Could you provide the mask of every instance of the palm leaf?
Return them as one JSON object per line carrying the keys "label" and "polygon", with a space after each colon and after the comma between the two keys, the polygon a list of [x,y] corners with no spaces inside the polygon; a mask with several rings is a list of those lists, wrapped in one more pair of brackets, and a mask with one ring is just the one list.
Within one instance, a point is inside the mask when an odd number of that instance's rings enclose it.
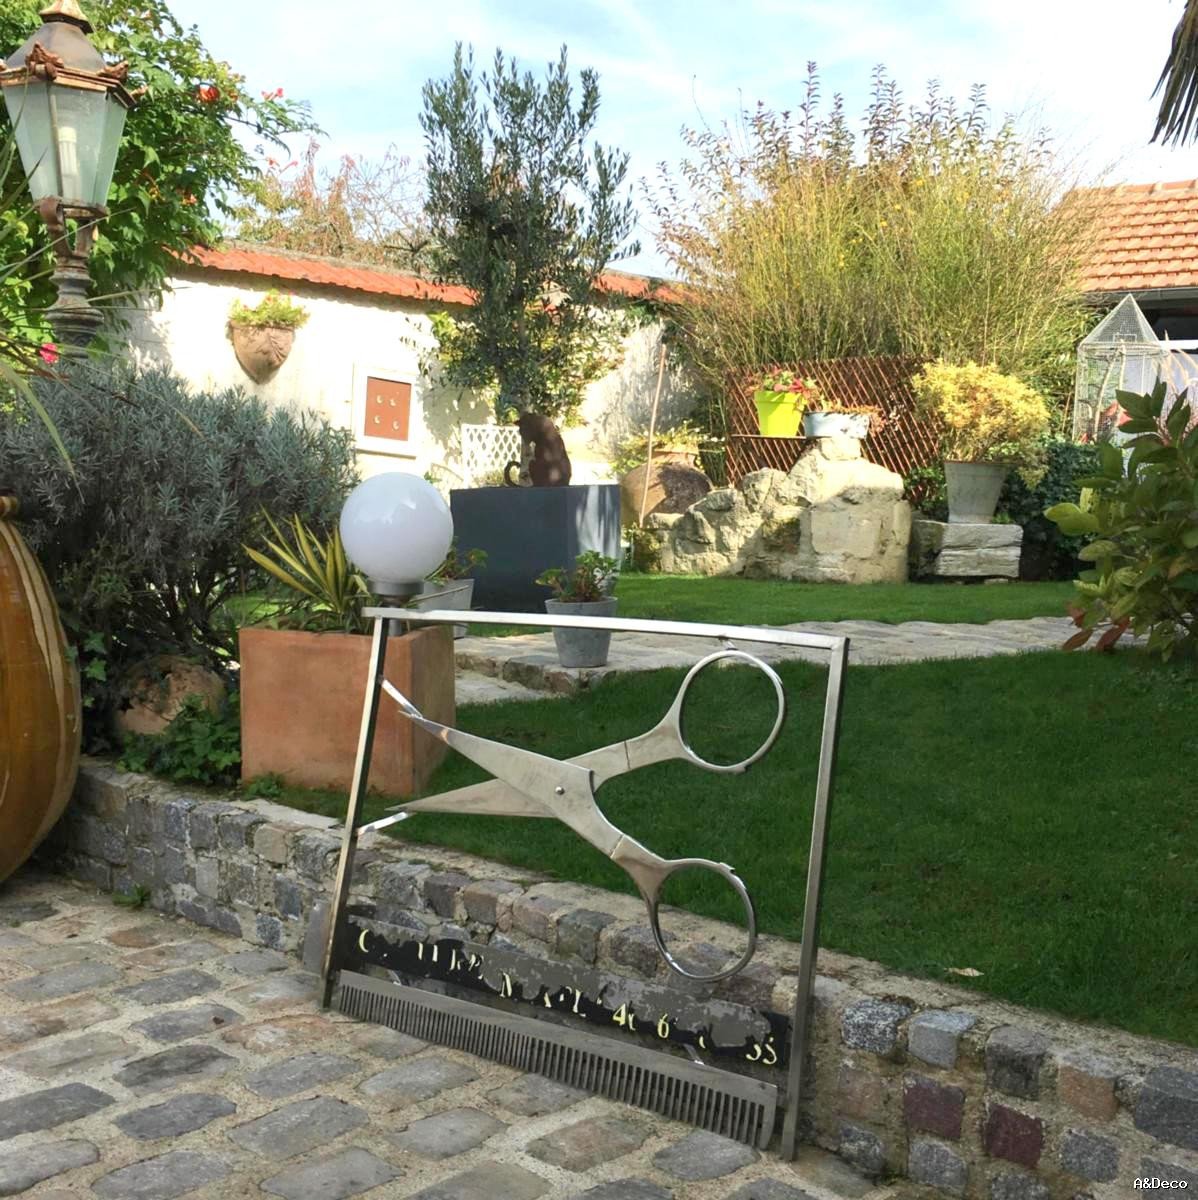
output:
{"label": "palm leaf", "polygon": [[1190,141],[1198,118],[1198,0],[1186,0],[1182,15],[1174,31],[1171,47],[1153,95],[1161,94],[1161,103],[1152,140],[1179,145]]}

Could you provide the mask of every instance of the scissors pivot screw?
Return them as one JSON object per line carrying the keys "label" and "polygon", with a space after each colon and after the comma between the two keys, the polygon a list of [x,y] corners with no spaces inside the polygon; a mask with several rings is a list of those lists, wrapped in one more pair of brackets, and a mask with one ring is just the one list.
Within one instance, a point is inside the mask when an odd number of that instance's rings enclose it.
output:
{"label": "scissors pivot screw", "polygon": [[556,795],[560,796],[565,794],[565,790],[561,785],[554,787],[554,791]]}

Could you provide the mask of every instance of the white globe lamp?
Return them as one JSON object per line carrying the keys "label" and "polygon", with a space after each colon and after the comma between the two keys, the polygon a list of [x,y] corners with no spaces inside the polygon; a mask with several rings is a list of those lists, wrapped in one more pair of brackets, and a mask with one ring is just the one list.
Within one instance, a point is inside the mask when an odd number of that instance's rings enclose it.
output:
{"label": "white globe lamp", "polygon": [[353,490],[342,507],[340,533],[347,557],[364,573],[373,592],[386,597],[405,598],[421,593],[425,578],[443,562],[453,540],[453,523],[449,508],[439,492],[423,478],[403,472],[388,472],[366,479]]}

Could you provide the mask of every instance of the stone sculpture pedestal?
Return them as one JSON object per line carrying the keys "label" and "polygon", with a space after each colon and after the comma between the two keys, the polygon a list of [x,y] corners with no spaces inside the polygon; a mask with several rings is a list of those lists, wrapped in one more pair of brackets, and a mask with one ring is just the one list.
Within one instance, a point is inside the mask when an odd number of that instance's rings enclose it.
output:
{"label": "stone sculpture pedestal", "polygon": [[911,573],[916,578],[968,579],[973,578],[1018,578],[1023,529],[1015,524],[945,523],[917,517],[912,522],[909,548]]}

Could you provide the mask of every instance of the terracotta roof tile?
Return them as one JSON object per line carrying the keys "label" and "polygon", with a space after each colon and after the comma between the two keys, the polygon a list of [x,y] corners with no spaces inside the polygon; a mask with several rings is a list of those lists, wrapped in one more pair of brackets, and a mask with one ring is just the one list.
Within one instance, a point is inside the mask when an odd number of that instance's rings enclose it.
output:
{"label": "terracotta roof tile", "polygon": [[[358,265],[335,259],[295,254],[271,248],[231,242],[214,249],[195,247],[186,263],[189,267],[213,271],[257,275],[288,282],[302,282],[384,296],[449,304],[470,305],[474,294],[465,286],[439,283],[388,268]],[[629,299],[652,299],[665,304],[678,299],[677,291],[668,283],[642,276],[608,271],[600,277],[598,288],[600,292]]]}
{"label": "terracotta roof tile", "polygon": [[1101,202],[1102,210],[1096,248],[1083,275],[1082,286],[1089,291],[1131,291],[1175,287],[1198,287],[1198,179],[1096,189],[1087,194]]}

